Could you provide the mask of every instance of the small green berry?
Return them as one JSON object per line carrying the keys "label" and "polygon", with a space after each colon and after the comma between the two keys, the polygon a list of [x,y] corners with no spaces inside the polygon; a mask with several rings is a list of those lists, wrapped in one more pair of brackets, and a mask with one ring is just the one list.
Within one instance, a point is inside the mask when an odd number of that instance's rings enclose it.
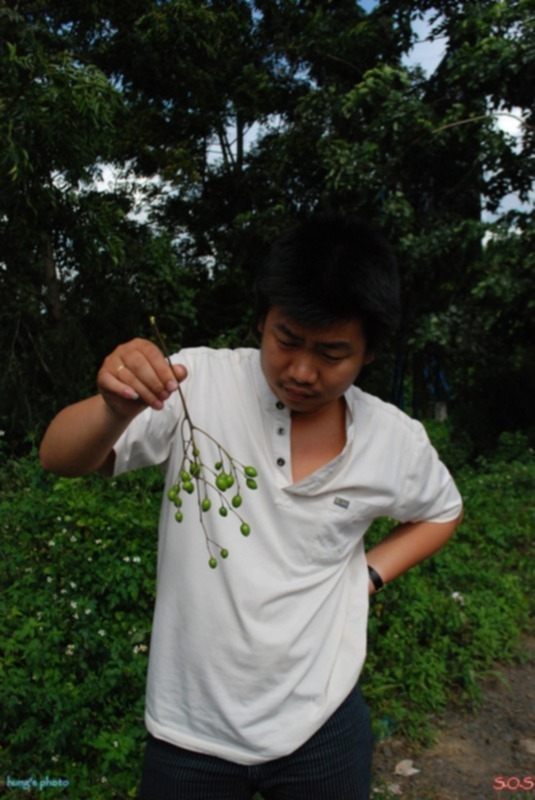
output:
{"label": "small green berry", "polygon": [[226,488],[229,488],[233,486],[235,482],[233,475],[229,474],[227,474],[226,477]]}
{"label": "small green berry", "polygon": [[190,465],[190,472],[191,476],[196,477],[200,476],[201,471],[201,465],[195,462]]}
{"label": "small green berry", "polygon": [[228,557],[229,553],[227,549],[221,549],[220,554],[223,559],[225,559]]}
{"label": "small green berry", "polygon": [[234,508],[238,508],[242,503],[242,497],[239,495],[235,495],[232,499],[232,505]]}
{"label": "small green berry", "polygon": [[212,557],[211,557],[208,562],[210,567],[214,570],[217,566],[217,562],[216,558]]}
{"label": "small green berry", "polygon": [[175,507],[180,508],[182,507],[182,499],[178,496],[174,499],[174,503]]}
{"label": "small green berry", "polygon": [[222,469],[222,463],[221,461],[217,461],[214,466],[217,471],[218,469],[218,471]]}
{"label": "small green berry", "polygon": [[216,485],[219,490],[224,492],[227,488],[227,483],[226,476],[223,472],[216,477],[216,482],[215,480]]}
{"label": "small green berry", "polygon": [[202,500],[201,507],[203,512],[206,512],[210,510],[211,506],[211,502],[209,498],[205,498]]}
{"label": "small green berry", "polygon": [[249,535],[251,531],[250,526],[246,523],[242,523],[240,529],[243,536],[249,536]]}
{"label": "small green berry", "polygon": [[185,481],[183,484],[183,488],[188,494],[192,494],[194,491],[194,486],[192,482],[190,481]]}
{"label": "small green berry", "polygon": [[180,523],[183,519],[183,514],[181,511],[177,511],[175,515],[175,520]]}
{"label": "small green berry", "polygon": [[167,494],[168,498],[171,502],[175,501],[179,493],[179,487],[175,485],[169,489],[169,490]]}
{"label": "small green berry", "polygon": [[225,506],[221,506],[219,509],[219,513],[222,517],[226,517],[228,514],[228,510]]}
{"label": "small green berry", "polygon": [[188,482],[190,479],[190,475],[186,470],[182,470],[180,474],[180,477],[183,482]]}
{"label": "small green berry", "polygon": [[254,479],[250,478],[249,477],[246,481],[246,484],[248,488],[252,489],[256,489],[257,487],[257,483]]}
{"label": "small green berry", "polygon": [[254,467],[248,466],[244,468],[244,472],[247,477],[254,478],[258,475],[257,471]]}

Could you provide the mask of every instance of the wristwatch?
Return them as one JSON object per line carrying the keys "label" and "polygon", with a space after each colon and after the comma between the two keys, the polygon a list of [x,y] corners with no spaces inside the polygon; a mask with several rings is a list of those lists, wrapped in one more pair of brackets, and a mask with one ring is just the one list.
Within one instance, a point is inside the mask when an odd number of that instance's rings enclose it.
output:
{"label": "wristwatch", "polygon": [[368,571],[369,577],[374,587],[376,594],[384,587],[384,582],[379,574],[372,566],[368,565]]}

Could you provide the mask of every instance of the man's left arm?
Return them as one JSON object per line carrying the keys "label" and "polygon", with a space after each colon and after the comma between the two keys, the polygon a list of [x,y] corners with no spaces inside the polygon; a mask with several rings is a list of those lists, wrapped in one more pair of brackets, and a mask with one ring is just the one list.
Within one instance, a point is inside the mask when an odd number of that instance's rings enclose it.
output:
{"label": "man's left arm", "polygon": [[[400,524],[378,544],[367,553],[367,562],[380,577],[383,583],[390,582],[414,566],[428,558],[442,548],[452,536],[456,528],[462,521],[463,515],[462,510],[458,517],[453,520],[445,522],[409,522]],[[369,591],[372,595],[376,590],[370,578]]]}

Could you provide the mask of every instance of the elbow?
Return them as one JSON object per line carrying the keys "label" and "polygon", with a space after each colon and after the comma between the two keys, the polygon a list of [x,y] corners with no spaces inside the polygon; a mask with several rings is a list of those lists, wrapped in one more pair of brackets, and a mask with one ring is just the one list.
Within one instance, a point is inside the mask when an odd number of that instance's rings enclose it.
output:
{"label": "elbow", "polygon": [[40,449],[39,454],[39,459],[41,466],[44,471],[60,477],[77,477],[64,468],[44,449]]}
{"label": "elbow", "polygon": [[47,472],[55,473],[54,462],[44,440],[40,445],[38,454],[40,463],[43,470]]}
{"label": "elbow", "polygon": [[38,455],[41,466],[43,470],[59,477],[72,478],[83,477],[89,473],[89,470],[80,469],[79,465],[62,459],[51,445],[44,440],[41,444]]}
{"label": "elbow", "polygon": [[454,534],[456,530],[462,522],[464,517],[464,510],[462,507],[457,517],[452,520],[448,523],[445,523],[448,529],[448,533],[447,540],[449,540]]}

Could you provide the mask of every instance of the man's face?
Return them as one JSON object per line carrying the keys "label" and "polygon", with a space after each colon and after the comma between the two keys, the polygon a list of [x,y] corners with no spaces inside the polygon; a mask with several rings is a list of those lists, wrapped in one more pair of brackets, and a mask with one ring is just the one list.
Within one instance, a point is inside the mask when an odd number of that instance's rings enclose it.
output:
{"label": "man's face", "polygon": [[357,319],[339,322],[320,328],[304,327],[285,315],[279,307],[272,307],[258,327],[262,335],[261,350],[261,363],[264,374],[271,389],[280,401],[293,412],[306,414],[317,413],[336,403],[353,383],[364,365],[374,358],[366,352],[366,342],[361,322]]}

